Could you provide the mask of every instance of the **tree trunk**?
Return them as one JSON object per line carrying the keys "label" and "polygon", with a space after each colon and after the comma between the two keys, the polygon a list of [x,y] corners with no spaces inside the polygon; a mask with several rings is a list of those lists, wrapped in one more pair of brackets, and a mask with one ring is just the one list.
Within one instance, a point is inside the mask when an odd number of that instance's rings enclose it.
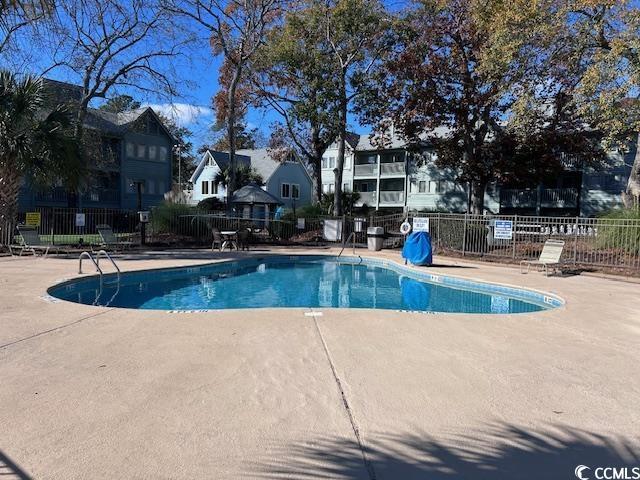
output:
{"label": "tree trunk", "polygon": [[343,69],[341,73],[340,84],[340,106],[339,115],[338,144],[337,165],[334,171],[335,175],[334,204],[334,216],[341,216],[343,212],[342,205],[342,181],[344,165],[346,144],[347,122],[347,112],[348,104],[346,88],[346,71]]}
{"label": "tree trunk", "polygon": [[319,203],[322,197],[322,157],[326,148],[320,138],[320,132],[318,126],[312,123],[311,128],[311,145],[313,149],[310,153],[313,155],[308,160],[311,164],[314,175],[315,183],[315,191],[316,201]]}
{"label": "tree trunk", "polygon": [[622,195],[623,202],[626,208],[640,208],[640,135],[639,135],[636,142],[636,153],[629,177],[626,190]]}
{"label": "tree trunk", "polygon": [[471,182],[471,213],[478,215],[482,215],[484,212],[484,199],[487,182],[485,181],[477,181]]}
{"label": "tree trunk", "polygon": [[237,86],[239,82],[242,70],[242,66],[237,64],[230,84],[228,93],[227,132],[229,147],[229,167],[230,171],[229,178],[229,184],[227,188],[227,208],[230,212],[232,208],[232,200],[233,194],[236,188],[236,133],[235,129],[236,115],[236,94]]}
{"label": "tree trunk", "polygon": [[11,167],[11,162],[3,162],[5,166],[0,169],[0,229],[4,229],[6,224],[13,225],[17,219],[18,207],[18,199],[20,187],[20,177],[16,168]]}

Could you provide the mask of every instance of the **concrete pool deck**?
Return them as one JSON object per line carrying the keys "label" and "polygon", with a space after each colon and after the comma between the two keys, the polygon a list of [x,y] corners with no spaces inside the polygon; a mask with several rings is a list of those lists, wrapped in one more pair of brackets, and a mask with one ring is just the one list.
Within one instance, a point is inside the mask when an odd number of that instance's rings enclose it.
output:
{"label": "concrete pool deck", "polygon": [[[568,302],[561,308],[537,313],[513,315],[426,314],[376,310],[306,309],[272,309],[173,314],[165,312],[96,307],[43,300],[47,288],[60,280],[77,276],[77,258],[0,258],[0,474],[5,478],[142,478],[183,479],[207,478],[512,479],[573,479],[575,466],[640,466],[640,285],[589,276],[549,277],[534,272],[524,276],[511,267],[438,258],[432,272],[538,289],[559,295]],[[117,260],[123,271],[203,263],[231,257],[204,251],[132,253]],[[269,249],[274,253],[338,253],[334,250]],[[400,261],[398,252],[385,251],[372,255]]]}

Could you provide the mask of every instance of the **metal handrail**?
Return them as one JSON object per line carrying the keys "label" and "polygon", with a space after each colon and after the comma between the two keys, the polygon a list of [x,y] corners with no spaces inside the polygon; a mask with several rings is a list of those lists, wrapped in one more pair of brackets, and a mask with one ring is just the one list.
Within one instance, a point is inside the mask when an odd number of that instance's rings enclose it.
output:
{"label": "metal handrail", "polygon": [[350,233],[350,234],[347,238],[345,242],[344,242],[341,250],[338,256],[338,258],[341,256],[348,243],[351,238],[353,239],[353,244],[352,242],[353,249],[353,253],[355,256],[355,231],[354,231]]}
{"label": "metal handrail", "polygon": [[119,281],[121,272],[119,268],[111,256],[104,250],[99,250],[96,255],[96,262],[95,262],[99,269],[99,264],[100,256],[103,255],[108,259],[115,268],[117,271],[117,277]]}
{"label": "metal handrail", "polygon": [[79,269],[78,273],[82,275],[82,262],[83,258],[89,258],[92,262],[96,268],[96,272],[97,270],[100,274],[101,279],[102,278],[103,272],[100,268],[98,263],[96,261],[91,255],[88,251],[84,251],[80,254],[79,259]]}

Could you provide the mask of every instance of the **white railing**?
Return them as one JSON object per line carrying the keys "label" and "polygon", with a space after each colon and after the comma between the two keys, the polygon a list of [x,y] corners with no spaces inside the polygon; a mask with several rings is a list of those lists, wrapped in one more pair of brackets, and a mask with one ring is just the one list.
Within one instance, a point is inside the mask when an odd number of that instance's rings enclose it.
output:
{"label": "white railing", "polygon": [[501,189],[500,194],[500,202],[503,207],[522,208],[535,208],[539,202],[541,206],[554,208],[577,207],[578,190],[574,188],[558,188],[556,189],[542,189],[540,192],[540,198],[538,199],[539,194],[537,189]]}
{"label": "white railing", "polygon": [[361,205],[366,204],[369,206],[375,206],[377,200],[376,195],[377,192],[373,191],[375,192],[359,192],[359,200],[355,203],[359,206],[363,206]]}
{"label": "white railing", "polygon": [[404,191],[380,191],[380,204],[402,204],[404,201]]}
{"label": "white railing", "polygon": [[404,176],[406,171],[404,162],[395,162],[391,163],[381,163],[380,167],[381,175],[397,175]]}
{"label": "white railing", "polygon": [[377,173],[377,164],[356,164],[354,172],[355,176],[375,176]]}

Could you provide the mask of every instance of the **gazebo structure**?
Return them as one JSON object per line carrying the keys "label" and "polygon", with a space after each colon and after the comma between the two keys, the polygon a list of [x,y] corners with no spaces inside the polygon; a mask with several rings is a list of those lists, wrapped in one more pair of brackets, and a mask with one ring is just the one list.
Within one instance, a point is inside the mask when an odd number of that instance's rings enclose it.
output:
{"label": "gazebo structure", "polygon": [[231,202],[235,208],[241,209],[243,218],[263,218],[267,224],[277,206],[282,205],[282,202],[274,196],[263,189],[258,184],[251,183],[234,192]]}

